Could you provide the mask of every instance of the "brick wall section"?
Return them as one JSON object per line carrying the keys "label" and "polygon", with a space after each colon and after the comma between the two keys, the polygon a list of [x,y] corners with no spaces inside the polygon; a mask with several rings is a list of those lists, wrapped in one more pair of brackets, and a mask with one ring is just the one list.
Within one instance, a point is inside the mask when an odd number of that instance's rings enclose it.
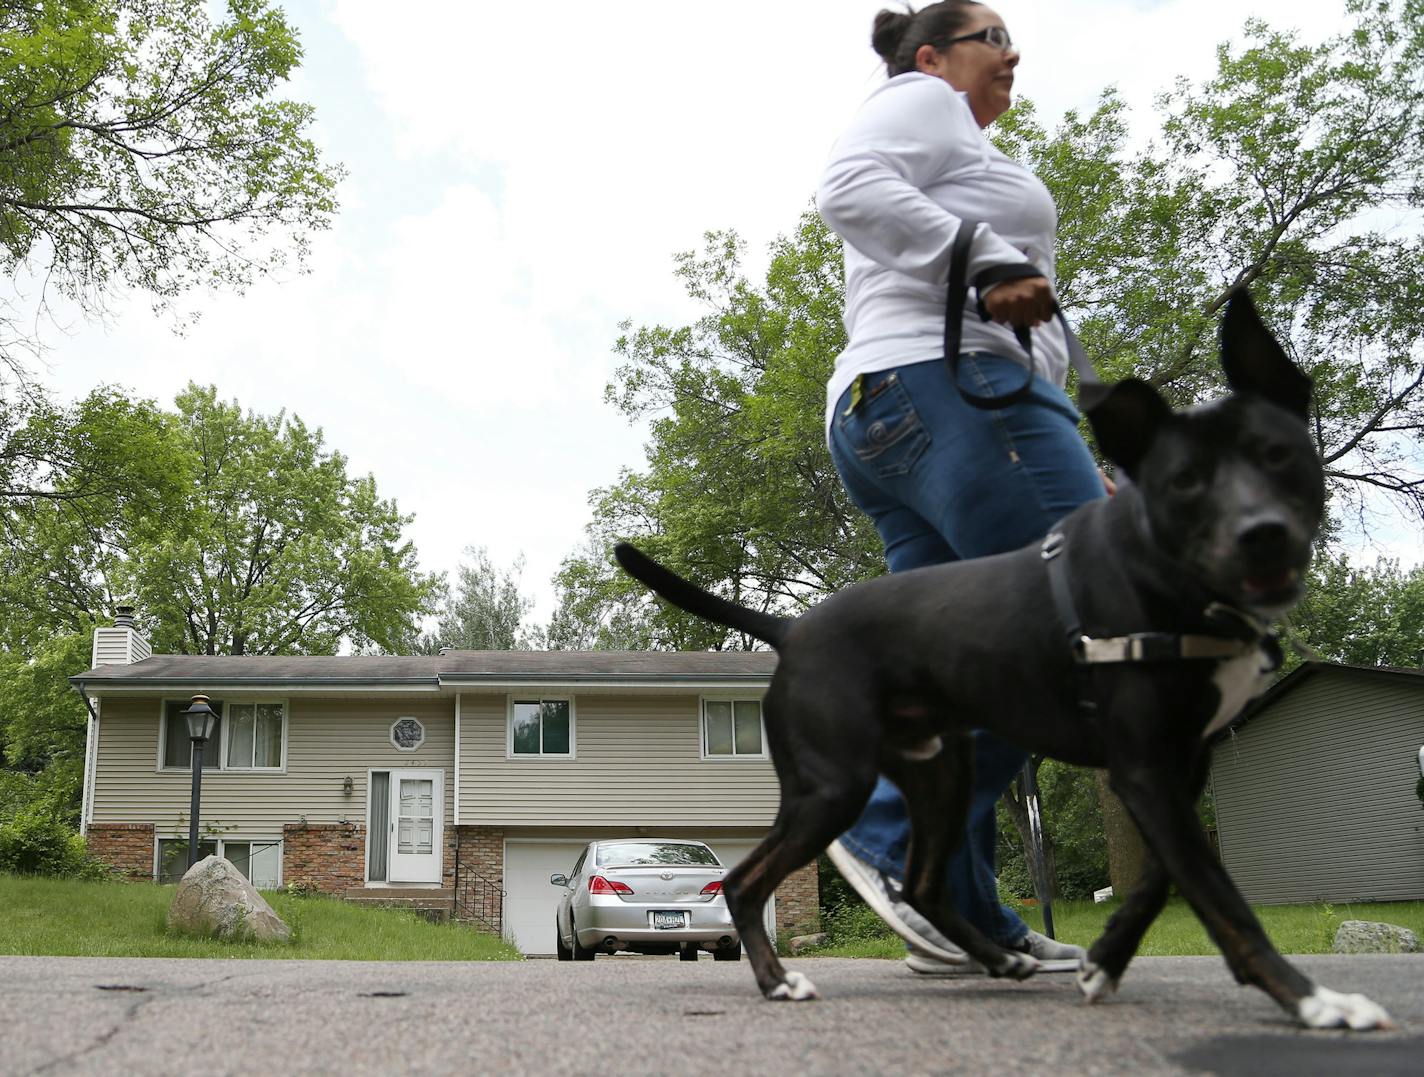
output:
{"label": "brick wall section", "polygon": [[[504,880],[504,849],[505,831],[501,828],[485,826],[462,826],[455,829],[461,870],[472,887],[471,893],[457,890],[457,899],[468,903],[469,907],[462,915],[478,916],[488,928],[498,933],[502,928],[502,893]],[[476,882],[470,873],[482,877],[483,883]]]}
{"label": "brick wall section", "polygon": [[330,894],[340,894],[349,888],[360,888],[364,883],[365,826],[357,823],[305,824],[284,824],[283,831],[283,882]]}
{"label": "brick wall section", "polygon": [[134,823],[130,824],[89,824],[86,830],[86,845],[90,855],[110,866],[114,873],[125,879],[153,881],[154,875],[154,824]]}
{"label": "brick wall section", "polygon": [[793,873],[776,889],[778,933],[789,932],[799,934],[819,930],[819,888],[817,863],[814,859],[811,863]]}
{"label": "brick wall section", "polygon": [[442,828],[442,871],[441,886],[448,889],[455,887],[455,874],[457,850],[459,843],[459,837],[454,827],[446,826]]}

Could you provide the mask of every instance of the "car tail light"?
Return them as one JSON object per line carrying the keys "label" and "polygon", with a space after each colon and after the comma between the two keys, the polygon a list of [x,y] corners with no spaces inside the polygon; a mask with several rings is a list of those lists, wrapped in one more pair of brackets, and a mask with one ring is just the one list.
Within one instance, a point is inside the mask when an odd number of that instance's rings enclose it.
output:
{"label": "car tail light", "polygon": [[589,881],[589,892],[596,894],[609,894],[632,895],[634,892],[631,887],[622,882],[609,880],[601,876],[593,875]]}
{"label": "car tail light", "polygon": [[722,890],[722,882],[719,880],[710,882],[703,887],[701,891],[701,895],[715,896],[721,894]]}

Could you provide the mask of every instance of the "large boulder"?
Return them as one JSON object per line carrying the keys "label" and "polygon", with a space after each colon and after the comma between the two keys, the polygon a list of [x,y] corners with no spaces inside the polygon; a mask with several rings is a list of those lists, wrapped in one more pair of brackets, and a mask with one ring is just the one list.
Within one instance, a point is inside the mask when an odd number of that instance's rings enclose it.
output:
{"label": "large boulder", "polygon": [[795,955],[807,950],[814,950],[826,945],[829,937],[827,933],[822,932],[792,937],[789,941],[788,948],[791,954]]}
{"label": "large boulder", "polygon": [[1406,928],[1388,923],[1349,920],[1341,922],[1334,937],[1333,950],[1337,953],[1413,953],[1421,950],[1418,935]]}
{"label": "large boulder", "polygon": [[291,930],[246,878],[227,859],[209,855],[189,869],[179,884],[168,914],[167,927],[182,933],[231,940],[288,942],[291,937]]}

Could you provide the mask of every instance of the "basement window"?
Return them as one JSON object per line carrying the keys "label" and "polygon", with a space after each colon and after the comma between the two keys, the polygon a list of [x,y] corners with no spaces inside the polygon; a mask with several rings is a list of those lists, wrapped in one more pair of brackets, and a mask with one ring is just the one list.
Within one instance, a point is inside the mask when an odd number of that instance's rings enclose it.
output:
{"label": "basement window", "polygon": [[[280,887],[281,844],[279,840],[217,839],[200,839],[198,860],[210,855],[225,857],[236,868],[259,890],[271,890]],[[158,883],[178,883],[187,870],[187,840],[183,838],[159,839]]]}

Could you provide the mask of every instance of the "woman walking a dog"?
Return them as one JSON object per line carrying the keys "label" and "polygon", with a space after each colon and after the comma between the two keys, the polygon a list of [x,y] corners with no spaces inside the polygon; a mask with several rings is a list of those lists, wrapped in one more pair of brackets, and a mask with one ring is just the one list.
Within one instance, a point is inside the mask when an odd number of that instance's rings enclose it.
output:
{"label": "woman walking a dog", "polygon": [[[876,523],[890,572],[1013,550],[1042,537],[1056,521],[1084,502],[1103,495],[1106,482],[1077,430],[1078,413],[1063,391],[1068,359],[1065,341],[1052,316],[1057,211],[1043,182],[993,147],[983,131],[1009,108],[1019,55],[1002,20],[990,7],[967,0],[944,0],[914,12],[882,11],[875,17],[871,44],[886,63],[889,79],[872,93],[834,148],[818,192],[818,210],[844,241],[848,343],[828,384],[826,421],[831,455],[850,498]],[[967,832],[950,865],[948,881],[957,909],[993,942],[1046,961],[1045,970],[1075,969],[1084,951],[1037,934],[998,900],[995,866],[995,804],[1026,759],[1019,749],[981,732],[975,736],[975,786]],[[829,854],[847,880],[909,945],[908,967],[928,975],[979,970],[976,965],[902,900],[900,890],[910,827],[897,789],[882,777],[860,820],[831,847]],[[954,384],[944,354],[946,288],[951,247],[964,220],[980,222],[969,251],[968,281],[990,267],[1027,263],[1042,275],[1005,281],[979,292],[991,321],[982,321],[971,302],[963,313],[958,386],[977,397],[1003,395],[1023,383],[1029,358],[1014,336],[1014,328],[1033,328],[1034,375],[1027,398],[1002,410],[977,410]]]}

